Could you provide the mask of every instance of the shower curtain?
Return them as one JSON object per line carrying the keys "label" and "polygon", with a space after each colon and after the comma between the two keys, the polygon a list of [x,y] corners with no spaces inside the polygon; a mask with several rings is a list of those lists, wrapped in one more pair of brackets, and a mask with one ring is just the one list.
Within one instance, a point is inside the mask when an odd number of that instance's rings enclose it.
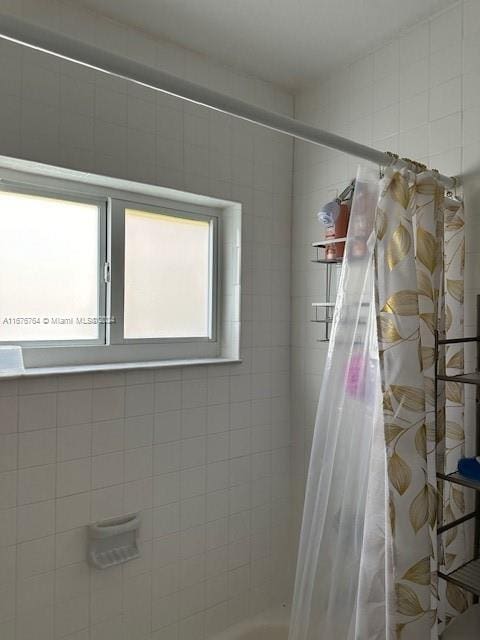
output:
{"label": "shower curtain", "polygon": [[[465,596],[459,590],[441,589],[441,605],[436,577],[437,565],[448,561],[448,545],[437,558],[437,513],[451,520],[464,503],[459,494],[437,495],[436,471],[460,453],[463,434],[463,399],[458,389],[447,391],[447,406],[443,385],[434,385],[434,331],[463,336],[463,216],[460,204],[445,200],[444,191],[432,171],[416,174],[390,166],[381,181],[373,170],[359,169],[328,355],[318,407],[305,500],[289,640],[421,640],[438,638],[440,624],[466,606]],[[464,366],[459,347],[446,363],[443,351],[439,365],[457,370]],[[453,563],[461,560],[463,546],[458,539]],[[439,442],[435,441],[435,409],[438,417]]]}

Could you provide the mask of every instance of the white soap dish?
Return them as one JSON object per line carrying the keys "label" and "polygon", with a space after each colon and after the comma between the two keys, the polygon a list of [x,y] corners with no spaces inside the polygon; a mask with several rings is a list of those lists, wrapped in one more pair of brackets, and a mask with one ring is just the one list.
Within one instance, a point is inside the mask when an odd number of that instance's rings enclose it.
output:
{"label": "white soap dish", "polygon": [[94,568],[103,569],[127,562],[140,556],[138,544],[138,535],[140,524],[139,514],[132,514],[99,522],[88,526],[88,561]]}

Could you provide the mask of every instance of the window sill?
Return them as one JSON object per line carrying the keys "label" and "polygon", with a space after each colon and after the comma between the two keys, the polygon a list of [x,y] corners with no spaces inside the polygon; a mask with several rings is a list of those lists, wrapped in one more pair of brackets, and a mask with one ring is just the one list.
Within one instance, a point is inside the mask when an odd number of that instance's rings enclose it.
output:
{"label": "window sill", "polygon": [[65,366],[37,367],[31,367],[27,368],[21,373],[16,373],[0,372],[0,380],[21,378],[28,377],[51,376],[56,375],[86,373],[110,371],[150,369],[192,366],[241,363],[243,361],[239,358],[227,358],[217,357],[215,358],[206,358],[153,361],[109,363],[103,364],[92,364]]}

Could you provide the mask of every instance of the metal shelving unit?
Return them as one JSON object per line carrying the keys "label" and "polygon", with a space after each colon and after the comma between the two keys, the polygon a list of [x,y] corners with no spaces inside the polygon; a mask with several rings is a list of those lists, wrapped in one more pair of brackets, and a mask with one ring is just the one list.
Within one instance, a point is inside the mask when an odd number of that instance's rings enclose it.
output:
{"label": "metal shelving unit", "polygon": [[467,384],[480,385],[480,372],[473,372],[466,374],[462,374],[455,376],[438,375],[437,379],[446,381],[450,381],[462,383]]}
{"label": "metal shelving unit", "polygon": [[459,472],[455,472],[450,474],[437,473],[437,478],[446,481],[464,486],[475,490],[480,491],[480,481],[476,481],[462,476]]}
{"label": "metal shelving unit", "polygon": [[[435,388],[438,380],[456,382],[462,384],[476,385],[476,455],[480,455],[480,296],[477,296],[477,335],[472,337],[447,339],[439,339],[438,332],[435,336]],[[474,601],[478,602],[480,595],[480,482],[463,476],[458,472],[447,474],[437,472],[438,481],[448,482],[464,486],[476,492],[474,511],[468,513],[461,517],[438,528],[438,535],[441,536],[446,532],[466,522],[474,520],[475,526],[473,558],[457,569],[448,573],[442,571],[438,572],[439,577],[458,586],[474,595]],[[476,371],[453,376],[438,373],[439,349],[441,345],[457,344],[476,343],[477,352],[476,357]]]}
{"label": "metal shelving unit", "polygon": [[470,561],[454,571],[448,574],[444,574],[439,571],[439,576],[448,581],[470,592],[479,598],[480,594],[480,559]]}
{"label": "metal shelving unit", "polygon": [[316,254],[312,262],[325,265],[325,301],[312,303],[312,309],[313,313],[312,322],[319,323],[325,325],[325,338],[318,341],[322,342],[328,342],[330,337],[330,327],[333,321],[333,314],[335,306],[336,288],[335,281],[336,272],[340,268],[343,258],[328,259],[324,257],[324,252],[330,245],[339,243],[346,242],[346,238],[339,238],[337,239],[311,243],[315,250]]}

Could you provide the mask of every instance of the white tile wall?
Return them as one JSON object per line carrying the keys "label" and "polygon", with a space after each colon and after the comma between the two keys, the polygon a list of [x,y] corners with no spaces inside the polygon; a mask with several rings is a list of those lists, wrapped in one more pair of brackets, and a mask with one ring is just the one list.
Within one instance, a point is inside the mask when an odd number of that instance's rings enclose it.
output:
{"label": "white tile wall", "polygon": [[[480,292],[478,281],[480,265],[478,207],[479,195],[475,180],[480,168],[480,9],[477,0],[465,0],[398,36],[392,41],[333,74],[325,81],[296,97],[296,117],[369,145],[416,159],[447,174],[464,174],[467,227],[465,334],[474,332],[474,296]],[[321,205],[336,195],[355,174],[358,160],[338,153],[295,142],[293,231],[292,240],[292,414],[293,435],[292,464],[294,507],[298,526],[303,504],[303,495],[321,377],[327,346],[317,342],[322,332],[310,320],[310,303],[322,299],[324,278],[320,273],[322,266],[310,264],[312,241],[320,237],[322,229],[314,216]],[[474,366],[470,356],[467,366]]]}
{"label": "white tile wall", "polygon": [[[2,42],[0,46],[0,153],[242,201],[243,207],[242,365],[50,378],[0,384],[0,562],[0,638],[7,640],[119,640],[188,640],[205,637],[288,596],[289,576],[290,466],[293,474],[293,509],[298,524],[326,346],[317,342],[318,328],[310,323],[310,303],[321,298],[323,282],[317,265],[310,264],[310,243],[321,234],[314,213],[355,174],[357,160],[303,143],[295,143],[293,227],[290,219],[291,143],[288,139],[182,101]],[[480,82],[479,11],[476,0],[465,0],[338,71],[324,82],[296,96],[296,117],[368,144],[419,159],[448,173],[474,174],[480,162]],[[17,3],[0,0],[0,8],[271,109],[291,114],[292,98],[274,87],[219,66],[206,59],[80,9],[75,3],[51,0]],[[143,517],[141,560],[100,574],[85,565],[85,523],[138,509]],[[467,332],[473,330],[472,296],[479,292],[474,277],[480,265],[475,218],[476,187],[473,180],[467,182]],[[293,446],[290,452],[289,372],[291,371]]]}
{"label": "white tile wall", "polygon": [[[43,378],[0,383],[0,636],[1,640],[201,640],[223,630],[226,626],[283,600],[288,592],[289,526],[289,411],[290,253],[292,146],[290,139],[180,101],[2,41],[0,45],[0,154],[8,155],[241,201],[243,205],[242,365]],[[263,82],[237,74],[206,59],[81,9],[76,2],[0,0],[0,11],[8,11],[263,106],[291,115],[292,97]],[[103,572],[90,570],[85,563],[85,525],[91,521],[134,511],[142,512],[142,557],[135,562]]]}

